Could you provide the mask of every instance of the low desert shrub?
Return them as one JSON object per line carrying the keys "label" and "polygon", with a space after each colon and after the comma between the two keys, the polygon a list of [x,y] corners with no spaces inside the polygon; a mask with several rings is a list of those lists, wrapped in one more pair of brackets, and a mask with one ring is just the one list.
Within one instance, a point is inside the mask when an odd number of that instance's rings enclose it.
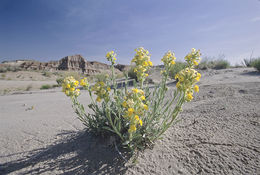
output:
{"label": "low desert shrub", "polygon": [[0,68],[0,73],[11,72],[15,72],[23,70],[19,67],[17,66],[16,66],[4,66]]}
{"label": "low desert shrub", "polygon": [[23,70],[19,67],[17,66],[9,66],[8,68],[7,66],[7,71],[15,72]]}
{"label": "low desert shrub", "polygon": [[[173,52],[169,51],[163,56],[162,60],[164,67],[161,76],[161,82],[152,89],[145,85],[144,82],[148,76],[147,72],[151,68],[152,64],[149,52],[143,48],[138,48],[132,61],[136,65],[133,69],[137,77],[138,83],[131,89],[126,86],[122,88],[117,88],[115,78],[114,67],[116,58],[116,54],[112,51],[106,54],[106,58],[111,62],[111,70],[112,74],[103,81],[99,81],[90,88],[87,78],[81,79],[80,82],[71,76],[65,78],[62,86],[62,91],[72,100],[73,108],[80,119],[89,131],[97,135],[102,135],[106,137],[112,136],[114,141],[115,146],[119,145],[133,153],[139,150],[142,150],[154,144],[155,141],[162,137],[166,130],[174,124],[178,115],[182,110],[182,105],[186,102],[193,100],[193,93],[199,91],[199,87],[195,84],[201,79],[201,74],[197,72],[194,68],[200,61],[200,51],[193,49],[185,58],[186,62],[186,67],[175,74],[175,78],[178,82],[175,89],[169,89],[166,84],[166,81],[170,75],[170,70],[175,66],[175,57]],[[81,92],[78,86],[82,86],[88,93],[91,99],[88,108],[92,111],[87,113],[84,106],[80,102],[78,98]],[[172,93],[173,97],[167,98],[166,93]]]}
{"label": "low desert shrub", "polygon": [[43,76],[48,77],[50,78],[51,76],[51,72],[44,71],[42,74]]}
{"label": "low desert shrub", "polygon": [[4,73],[7,72],[7,71],[6,67],[0,67],[0,73]]}
{"label": "low desert shrub", "polygon": [[43,90],[44,89],[48,89],[52,88],[52,86],[48,84],[44,85],[42,85],[40,89]]}
{"label": "low desert shrub", "polygon": [[30,91],[32,89],[32,85],[28,85],[25,90],[28,91]]}
{"label": "low desert shrub", "polygon": [[82,75],[81,73],[74,71],[67,71],[69,72],[64,72],[62,76],[62,77],[66,78],[64,77],[72,76],[73,77],[78,81],[81,79]]}
{"label": "low desert shrub", "polygon": [[127,71],[124,73],[128,75],[127,76],[131,79],[136,79],[134,80],[138,81],[137,78],[137,74],[138,73],[134,72],[134,67],[132,67]]}
{"label": "low desert shrub", "polygon": [[52,88],[60,87],[60,85],[59,84],[56,84],[52,85]]}
{"label": "low desert shrub", "polygon": [[105,81],[109,75],[104,73],[102,73],[95,75],[95,77],[96,81],[100,82],[101,81]]}
{"label": "low desert shrub", "polygon": [[203,59],[200,63],[200,64],[196,66],[197,69],[204,70],[211,68],[213,68],[214,62],[212,61],[208,61],[207,59]]}
{"label": "low desert shrub", "polygon": [[59,87],[60,86],[61,86],[63,82],[64,78],[57,78],[56,81]]}
{"label": "low desert shrub", "polygon": [[260,72],[260,57],[255,59],[254,60],[251,64],[252,66]]}
{"label": "low desert shrub", "polygon": [[248,58],[250,59],[245,58],[244,60],[243,58],[243,64],[247,67],[253,67],[253,63],[255,60],[255,58]]}
{"label": "low desert shrub", "polygon": [[226,60],[222,59],[214,61],[213,62],[213,69],[225,69],[230,67],[230,63]]}
{"label": "low desert shrub", "polygon": [[210,61],[206,59],[204,60],[203,60],[200,64],[195,67],[196,68],[201,70],[210,69],[225,69],[230,67],[230,63],[227,60],[223,59],[212,60]]}

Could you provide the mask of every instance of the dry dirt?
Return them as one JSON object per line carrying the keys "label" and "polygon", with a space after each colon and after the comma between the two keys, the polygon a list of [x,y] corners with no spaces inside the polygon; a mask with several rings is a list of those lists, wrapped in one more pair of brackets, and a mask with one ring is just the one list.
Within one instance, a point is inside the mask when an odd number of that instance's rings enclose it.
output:
{"label": "dry dirt", "polygon": [[[157,141],[153,149],[148,149],[140,153],[136,166],[131,166],[120,157],[114,147],[104,140],[95,138],[84,131],[84,127],[77,119],[72,110],[70,100],[57,89],[50,91],[35,91],[30,94],[19,94],[0,96],[0,174],[128,174],[201,174],[260,174],[260,74],[251,68],[234,68],[222,70],[209,70],[202,72],[202,78],[200,84],[200,91],[195,97],[193,101],[184,105],[183,111],[179,116],[180,121],[166,132],[162,140]],[[88,96],[82,94],[81,99],[86,105],[88,102]]]}

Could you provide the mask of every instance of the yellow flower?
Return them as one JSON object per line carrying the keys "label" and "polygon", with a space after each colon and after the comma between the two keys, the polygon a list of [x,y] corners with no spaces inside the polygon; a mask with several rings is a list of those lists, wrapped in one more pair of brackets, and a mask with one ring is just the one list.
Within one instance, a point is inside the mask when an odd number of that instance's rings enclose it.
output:
{"label": "yellow flower", "polygon": [[97,97],[96,100],[97,102],[101,102],[101,98],[99,97]]}
{"label": "yellow flower", "polygon": [[127,106],[127,102],[125,100],[122,104],[122,105],[125,109]]}
{"label": "yellow flower", "polygon": [[80,85],[84,87],[88,87],[89,85],[87,81],[87,78],[84,78],[80,80]]}
{"label": "yellow flower", "polygon": [[135,63],[135,65],[134,72],[137,73],[137,79],[142,82],[144,82],[145,78],[146,78],[146,74],[145,74],[147,70],[149,70],[152,65],[152,62],[150,60],[150,56],[148,51],[141,47],[137,49],[135,49],[136,53],[134,57],[131,62]]}
{"label": "yellow flower", "polygon": [[175,63],[175,61],[172,60],[171,63],[173,66]]}
{"label": "yellow flower", "polygon": [[202,74],[198,73],[197,74],[196,80],[199,81],[201,77],[201,75]]}
{"label": "yellow flower", "polygon": [[186,98],[187,98],[188,101],[190,101],[194,98],[193,97],[191,93],[188,93]]}
{"label": "yellow flower", "polygon": [[139,90],[140,94],[143,95],[144,95],[144,91],[143,90]]}
{"label": "yellow flower", "polygon": [[178,79],[179,75],[177,73],[174,78],[176,79],[174,80]]}
{"label": "yellow flower", "polygon": [[197,92],[199,92],[199,86],[195,85],[194,87],[194,91]]}
{"label": "yellow flower", "polygon": [[67,84],[66,87],[67,88],[69,89],[70,88],[70,84]]}
{"label": "yellow flower", "polygon": [[136,126],[134,125],[130,125],[130,127],[128,131],[130,133],[137,131],[136,130]]}
{"label": "yellow flower", "polygon": [[180,83],[179,81],[176,85],[177,89],[178,88],[180,87]]}
{"label": "yellow flower", "polygon": [[143,122],[140,118],[139,123],[141,127],[143,124]]}
{"label": "yellow flower", "polygon": [[145,103],[143,106],[145,110],[148,110],[148,107]]}
{"label": "yellow flower", "polygon": [[194,65],[198,65],[198,62],[194,60],[194,62],[193,60]]}
{"label": "yellow flower", "polygon": [[131,90],[133,91],[131,92],[138,93],[139,91],[139,90],[135,88]]}
{"label": "yellow flower", "polygon": [[65,93],[68,97],[69,94],[69,91],[67,90],[66,89]]}
{"label": "yellow flower", "polygon": [[75,81],[74,84],[76,86],[78,86],[79,82],[77,81]]}
{"label": "yellow flower", "polygon": [[106,90],[111,91],[111,88],[109,87],[106,88],[108,89]]}
{"label": "yellow flower", "polygon": [[145,76],[146,77],[148,77],[150,75],[146,73]]}
{"label": "yellow flower", "polygon": [[149,65],[148,64],[145,60],[145,62],[143,62],[143,66],[145,67]]}
{"label": "yellow flower", "polygon": [[145,96],[141,96],[140,98],[141,100],[145,100]]}
{"label": "yellow flower", "polygon": [[69,89],[71,90],[69,91],[75,91],[75,88],[73,87]]}
{"label": "yellow flower", "polygon": [[138,121],[139,121],[139,116],[137,115],[135,115],[135,120]]}
{"label": "yellow flower", "polygon": [[133,108],[129,108],[128,111],[128,115],[131,116],[133,114],[134,110]]}

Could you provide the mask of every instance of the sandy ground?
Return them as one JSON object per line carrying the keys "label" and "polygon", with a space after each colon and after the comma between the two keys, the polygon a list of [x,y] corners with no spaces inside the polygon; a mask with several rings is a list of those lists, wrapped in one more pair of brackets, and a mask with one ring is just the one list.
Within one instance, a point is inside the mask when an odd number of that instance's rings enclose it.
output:
{"label": "sandy ground", "polygon": [[[140,153],[136,166],[130,166],[119,156],[114,147],[105,140],[93,138],[90,134],[84,132],[84,127],[78,120],[73,112],[69,99],[58,90],[36,91],[29,93],[0,96],[0,174],[128,174],[230,174],[260,174],[260,74],[250,68],[236,68],[223,70],[210,70],[202,72],[202,79],[200,83],[200,91],[195,97],[193,101],[184,105],[183,111],[179,116],[180,122],[167,131],[162,140],[157,141],[153,149],[148,149]],[[88,103],[88,98],[84,93],[81,97],[81,102]]]}
{"label": "sandy ground", "polygon": [[53,85],[57,85],[56,79],[60,77],[59,76],[54,74],[55,73],[49,73],[45,76],[43,72],[29,71],[20,71],[16,72],[12,72],[0,73],[0,95],[10,94],[23,92],[24,91],[31,91],[38,90],[40,89],[42,85],[48,85],[52,86]]}

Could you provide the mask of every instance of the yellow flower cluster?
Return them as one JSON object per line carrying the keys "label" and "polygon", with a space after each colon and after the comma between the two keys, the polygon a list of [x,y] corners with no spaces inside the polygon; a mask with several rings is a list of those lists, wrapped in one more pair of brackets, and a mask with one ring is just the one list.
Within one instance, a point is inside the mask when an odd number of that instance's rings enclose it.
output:
{"label": "yellow flower cluster", "polygon": [[136,88],[135,88],[130,92],[129,92],[125,98],[125,100],[122,104],[122,105],[124,109],[125,113],[123,117],[127,119],[128,120],[130,124],[128,132],[131,133],[135,132],[138,124],[141,126],[143,125],[143,121],[140,118],[140,116],[143,116],[146,109],[147,110],[148,110],[148,106],[145,102],[145,100],[144,91]]}
{"label": "yellow flower cluster", "polygon": [[193,92],[199,92],[199,87],[196,85],[195,84],[200,80],[201,76],[202,75],[195,70],[189,67],[182,70],[178,73],[175,76],[176,81],[178,79],[176,86],[179,89],[177,90],[181,90],[185,92],[185,97],[187,101],[191,101],[193,98]]}
{"label": "yellow flower cluster", "polygon": [[116,53],[115,55],[114,51],[111,51],[107,53],[106,56],[107,60],[111,62],[113,66],[116,62],[115,63],[116,59]]}
{"label": "yellow flower cluster", "polygon": [[78,86],[79,84],[80,83],[71,76],[67,77],[63,80],[62,86],[62,90],[66,95],[71,97],[76,96],[76,97],[79,96],[80,90],[75,88],[79,87]]}
{"label": "yellow flower cluster", "polygon": [[188,64],[189,67],[193,67],[195,64],[195,66],[198,65],[201,59],[200,58],[201,55],[200,50],[195,50],[197,49],[192,48],[191,52],[185,56],[185,59]]}
{"label": "yellow flower cluster", "polygon": [[134,57],[131,62],[136,64],[136,68],[135,66],[134,71],[135,73],[136,71],[138,80],[143,81],[144,81],[145,77],[146,77],[149,75],[145,72],[148,71],[153,64],[150,60],[150,56],[151,56],[148,51],[141,47],[137,49],[135,49],[136,53]]}
{"label": "yellow flower cluster", "polygon": [[95,95],[96,93],[97,97],[96,100],[97,102],[101,102],[102,98],[103,99],[106,101],[110,100],[109,99],[109,92],[111,91],[110,87],[107,87],[104,82],[100,81],[101,82],[97,82],[91,89],[92,92],[93,90]]}
{"label": "yellow flower cluster", "polygon": [[175,62],[176,58],[174,53],[170,51],[168,51],[163,57],[161,60],[164,64],[165,67],[170,67],[170,66],[175,64]]}
{"label": "yellow flower cluster", "polygon": [[88,84],[87,78],[84,78],[80,80],[80,85],[85,88],[88,88],[89,86],[89,82]]}

